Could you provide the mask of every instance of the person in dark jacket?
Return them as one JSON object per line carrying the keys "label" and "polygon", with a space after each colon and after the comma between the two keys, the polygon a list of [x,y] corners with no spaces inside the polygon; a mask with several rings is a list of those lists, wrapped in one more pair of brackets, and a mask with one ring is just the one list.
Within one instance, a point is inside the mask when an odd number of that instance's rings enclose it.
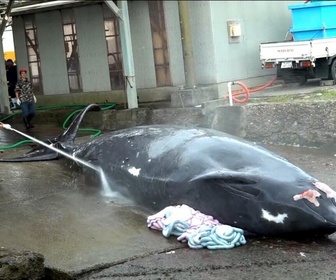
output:
{"label": "person in dark jacket", "polygon": [[14,64],[12,59],[7,59],[6,62],[6,75],[8,88],[8,92],[10,100],[10,104],[12,109],[16,108],[16,104],[15,97],[16,99],[15,88],[18,78],[17,75],[17,66],[15,65]]}
{"label": "person in dark jacket", "polygon": [[20,69],[20,77],[15,87],[16,99],[17,104],[21,106],[23,118],[23,121],[26,128],[28,130],[34,127],[34,126],[31,122],[36,113],[34,102],[35,104],[37,101],[33,89],[31,82],[28,80],[27,75],[27,71],[25,68],[21,68],[23,69]]}

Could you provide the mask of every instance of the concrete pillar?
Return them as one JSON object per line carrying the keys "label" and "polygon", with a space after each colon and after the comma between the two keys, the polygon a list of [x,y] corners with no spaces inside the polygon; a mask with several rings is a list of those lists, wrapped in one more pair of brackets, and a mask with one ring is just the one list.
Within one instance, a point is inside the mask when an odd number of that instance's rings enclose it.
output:
{"label": "concrete pillar", "polygon": [[125,85],[127,94],[127,98],[128,108],[138,108],[138,104],[136,84],[135,77],[134,63],[132,46],[129,17],[128,8],[128,4],[126,0],[117,1],[117,5],[115,5],[113,1],[109,0],[104,1],[111,10],[119,19],[119,23],[121,43],[122,50],[123,66],[125,81]]}
{"label": "concrete pillar", "polygon": [[0,54],[2,54],[2,58],[0,62],[0,110],[1,112],[6,114],[10,113],[10,108],[8,90],[6,74],[5,63],[3,56],[3,45],[2,36],[5,30],[8,19],[8,17],[11,11],[12,7],[14,3],[14,0],[9,0],[8,4],[7,5],[6,11],[1,23],[0,30],[1,41],[0,48]]}
{"label": "concrete pillar", "polygon": [[138,104],[136,84],[133,54],[131,37],[129,17],[127,0],[117,1],[121,11],[122,20],[119,21],[120,34],[121,38],[121,45],[122,49],[123,65],[125,81],[125,84],[127,95],[128,108],[138,108]]}
{"label": "concrete pillar", "polygon": [[211,128],[217,130],[225,132],[229,134],[244,138],[246,135],[247,118],[246,113],[246,106],[242,106],[236,105],[238,106],[219,106],[214,109],[214,114],[211,126]]}
{"label": "concrete pillar", "polygon": [[189,5],[190,1],[183,0],[179,0],[178,3],[180,19],[180,24],[182,40],[183,56],[184,60],[185,84],[185,89],[191,89],[196,87],[195,68],[194,59],[193,55],[192,40],[190,24],[190,20]]}
{"label": "concrete pillar", "polygon": [[[9,99],[7,82],[5,65],[5,61],[2,55],[2,59],[0,61],[0,109],[1,113],[9,114],[10,112],[10,108]],[[3,54],[3,45],[2,40],[1,38],[0,50],[0,54]]]}

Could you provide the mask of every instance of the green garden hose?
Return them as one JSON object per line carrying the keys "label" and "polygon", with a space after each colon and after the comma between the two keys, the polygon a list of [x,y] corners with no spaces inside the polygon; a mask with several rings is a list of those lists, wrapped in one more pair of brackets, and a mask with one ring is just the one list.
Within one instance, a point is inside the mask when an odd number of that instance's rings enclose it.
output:
{"label": "green garden hose", "polygon": [[[81,104],[77,105],[69,105],[51,106],[37,107],[36,110],[48,110],[64,108],[76,108],[81,107],[83,108],[87,106],[87,104]],[[9,145],[4,146],[0,146],[0,150],[6,150],[18,147],[24,144],[33,142],[30,140],[23,140],[16,143]],[[63,121],[62,128],[64,129],[68,129],[67,124],[71,119],[73,116],[81,112],[83,110],[81,109],[77,109],[68,115],[64,122]],[[98,129],[88,128],[80,128],[79,131],[84,131],[93,133],[95,133],[90,136],[93,137],[98,137],[102,132],[102,131]],[[101,108],[102,111],[109,110],[115,108],[115,104],[113,103],[101,103],[103,104],[98,104]],[[3,122],[8,119],[16,115],[21,114],[21,112],[17,112],[8,115],[1,119],[0,122]]]}

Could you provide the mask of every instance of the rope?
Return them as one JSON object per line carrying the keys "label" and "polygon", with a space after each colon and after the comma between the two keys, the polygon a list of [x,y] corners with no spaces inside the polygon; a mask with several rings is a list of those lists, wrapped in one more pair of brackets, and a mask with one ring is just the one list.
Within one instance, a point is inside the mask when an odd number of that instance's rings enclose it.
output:
{"label": "rope", "polygon": [[193,249],[207,248],[210,249],[229,249],[246,244],[243,230],[238,228],[220,224],[219,221],[208,215],[203,214],[186,205],[179,205],[175,206],[168,206],[156,214],[148,217],[147,220],[147,226],[152,229],[162,231],[163,236],[167,238],[172,235],[178,236],[177,240],[181,242],[188,242],[188,246]]}
{"label": "rope", "polygon": [[218,225],[213,227],[200,227],[197,231],[193,233],[188,236],[188,244],[190,248],[195,249],[205,248],[212,249],[229,249],[242,245],[246,244],[246,239],[245,241],[244,233],[242,229],[232,227],[228,225]]}

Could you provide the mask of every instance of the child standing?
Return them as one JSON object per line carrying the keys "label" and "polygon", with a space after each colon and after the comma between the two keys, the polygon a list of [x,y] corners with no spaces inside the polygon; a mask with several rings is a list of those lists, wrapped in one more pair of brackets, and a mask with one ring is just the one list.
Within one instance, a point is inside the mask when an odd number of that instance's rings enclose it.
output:
{"label": "child standing", "polygon": [[23,121],[26,128],[28,130],[34,127],[31,123],[32,118],[35,116],[36,112],[34,102],[35,104],[37,100],[34,94],[33,89],[31,82],[27,79],[27,71],[25,68],[21,68],[19,73],[20,77],[15,87],[16,101],[19,106],[21,106],[23,118]]}

